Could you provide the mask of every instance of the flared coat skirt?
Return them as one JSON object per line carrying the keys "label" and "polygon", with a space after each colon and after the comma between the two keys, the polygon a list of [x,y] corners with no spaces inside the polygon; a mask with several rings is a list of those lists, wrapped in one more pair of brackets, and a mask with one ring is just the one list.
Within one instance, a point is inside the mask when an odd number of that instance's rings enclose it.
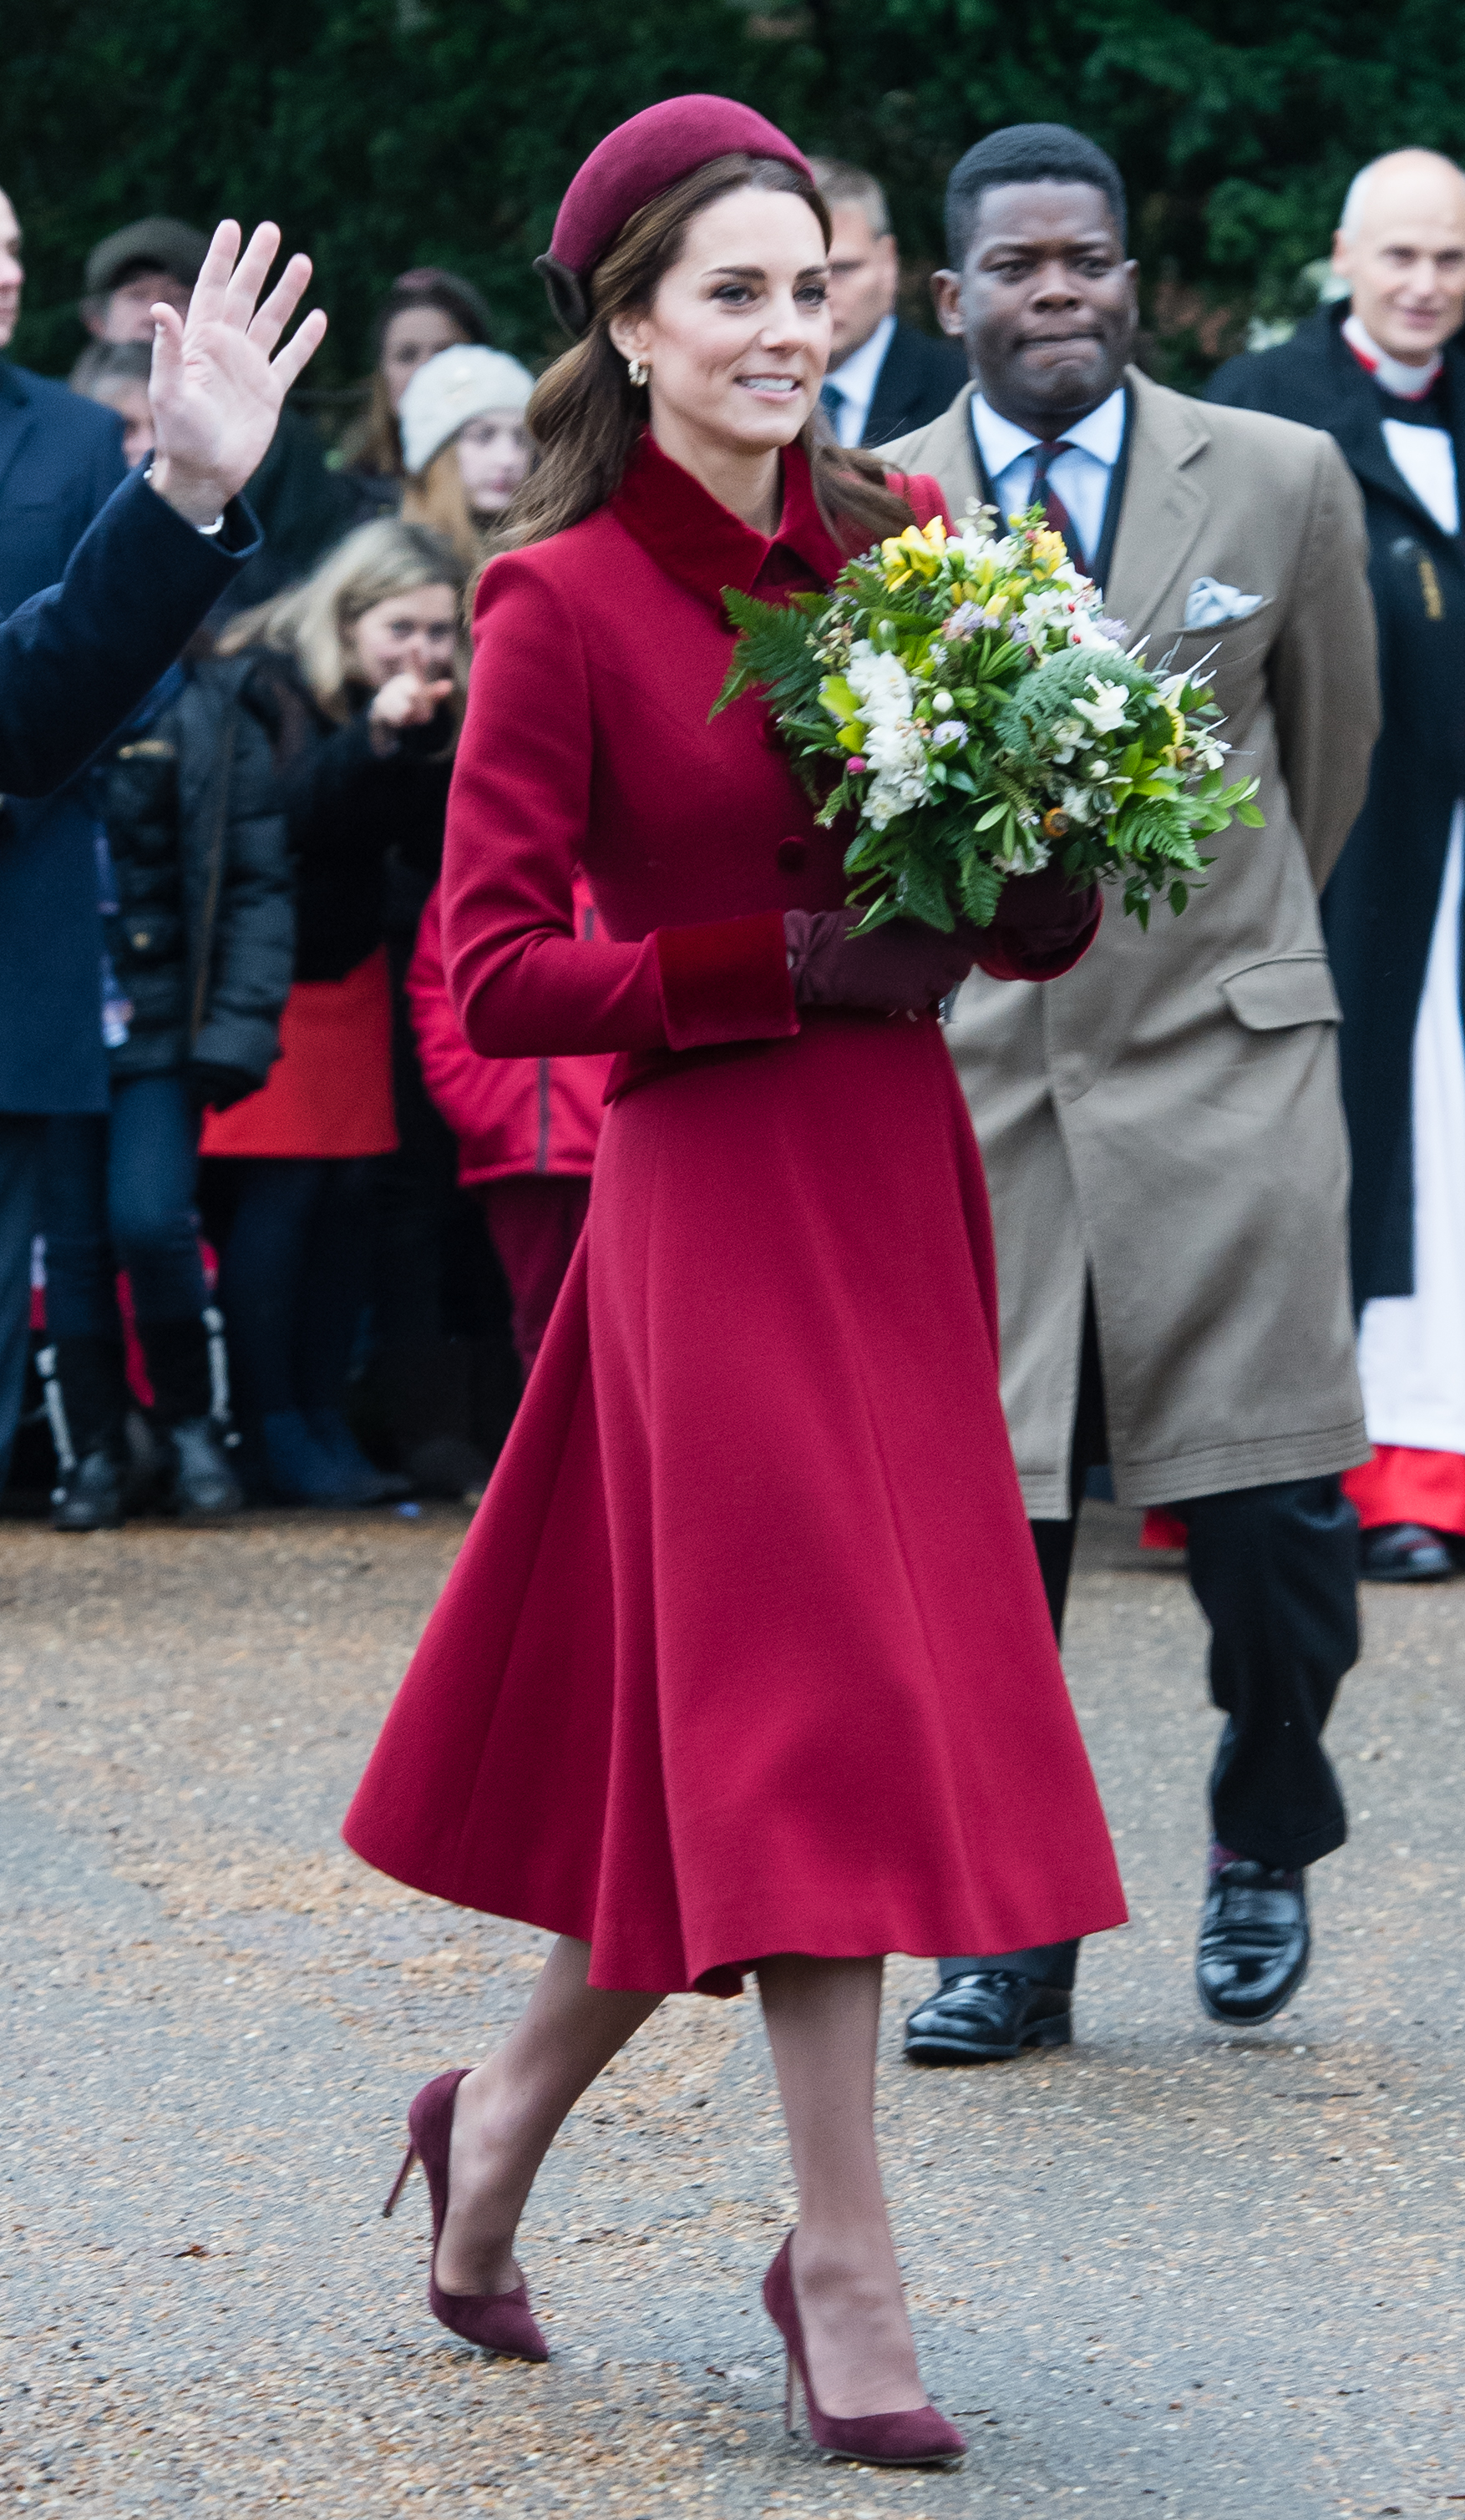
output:
{"label": "flared coat skirt", "polygon": [[607,1115],[581,1240],[505,1451],[345,1820],[346,1841],[377,1868],[444,1899],[585,1939],[593,1985],[729,1993],[760,1956],[995,1953],[1116,1926],[1125,1913],[1107,1827],[1058,1661],[998,1397],[995,1283],[984,1184],[965,1106],[936,1021],[812,1015],[798,1038],[680,1057],[622,1095]]}

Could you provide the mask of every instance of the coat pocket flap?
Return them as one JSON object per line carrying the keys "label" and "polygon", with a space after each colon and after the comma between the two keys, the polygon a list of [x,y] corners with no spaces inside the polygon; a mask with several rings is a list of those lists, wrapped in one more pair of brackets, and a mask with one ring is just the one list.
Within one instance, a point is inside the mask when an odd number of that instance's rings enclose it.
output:
{"label": "coat pocket flap", "polygon": [[1233,1014],[1251,1031],[1267,1031],[1309,1023],[1340,1023],[1343,1016],[1326,957],[1320,953],[1304,953],[1260,961],[1223,976],[1218,986]]}

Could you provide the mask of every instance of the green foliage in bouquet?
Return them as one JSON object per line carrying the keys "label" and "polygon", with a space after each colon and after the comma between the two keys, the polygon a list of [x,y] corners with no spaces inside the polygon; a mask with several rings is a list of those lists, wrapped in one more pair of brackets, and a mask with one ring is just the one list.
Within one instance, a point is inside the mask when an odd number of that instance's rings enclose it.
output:
{"label": "green foliage in bouquet", "polygon": [[1203,681],[1156,673],[1122,645],[1122,626],[1104,619],[1097,590],[1075,567],[1037,511],[999,537],[990,512],[977,512],[951,536],[940,520],[908,530],[847,565],[830,594],[801,594],[780,608],[726,590],[728,615],[740,635],[714,713],[754,688],[765,692],[795,766],[818,804],[821,823],[856,817],[845,863],[852,899],[866,904],[863,929],[904,916],[948,931],[958,919],[989,924],[1006,878],[1057,862],[1077,886],[1096,880],[1122,884],[1123,908],[1147,925],[1151,902],[1162,893],[1178,916],[1208,863],[1198,844],[1235,820],[1259,825],[1255,781],[1226,784],[1217,710]]}

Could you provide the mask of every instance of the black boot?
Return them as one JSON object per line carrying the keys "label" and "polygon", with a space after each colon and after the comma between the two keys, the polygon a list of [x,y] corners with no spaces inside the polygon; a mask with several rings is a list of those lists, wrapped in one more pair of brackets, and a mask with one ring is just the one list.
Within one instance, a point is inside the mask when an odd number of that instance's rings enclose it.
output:
{"label": "black boot", "polygon": [[394,1440],[400,1466],[413,1492],[421,1496],[455,1500],[483,1492],[493,1463],[475,1440],[472,1416],[474,1341],[441,1338],[391,1341],[377,1356],[368,1378]]}
{"label": "black boot", "polygon": [[60,1475],[52,1494],[51,1525],[58,1531],[76,1532],[119,1528],[124,1518],[128,1460],[124,1424],[128,1398],[122,1347],[116,1340],[91,1335],[57,1338],[37,1357]]}
{"label": "black boot", "polygon": [[241,1510],[245,1499],[230,1457],[238,1441],[230,1418],[227,1365],[221,1314],[211,1305],[203,1316],[138,1324],[138,1329],[154,1393],[155,1412],[169,1457],[164,1475],[164,1508],[189,1520],[214,1520]]}

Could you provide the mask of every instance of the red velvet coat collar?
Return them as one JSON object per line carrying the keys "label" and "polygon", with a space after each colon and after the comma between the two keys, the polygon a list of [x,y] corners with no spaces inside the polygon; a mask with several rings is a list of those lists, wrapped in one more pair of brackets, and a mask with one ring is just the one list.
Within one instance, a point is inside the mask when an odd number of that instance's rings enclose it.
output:
{"label": "red velvet coat collar", "polygon": [[745,524],[662,450],[648,430],[643,434],[611,506],[616,517],[671,579],[708,603],[722,617],[722,589],[732,585],[751,595],[773,555],[783,556],[772,574],[785,585],[803,571],[789,566],[790,557],[822,585],[832,584],[847,557],[825,526],[814,499],[806,455],[796,442],[783,451],[784,508],[777,531],[771,540]]}

